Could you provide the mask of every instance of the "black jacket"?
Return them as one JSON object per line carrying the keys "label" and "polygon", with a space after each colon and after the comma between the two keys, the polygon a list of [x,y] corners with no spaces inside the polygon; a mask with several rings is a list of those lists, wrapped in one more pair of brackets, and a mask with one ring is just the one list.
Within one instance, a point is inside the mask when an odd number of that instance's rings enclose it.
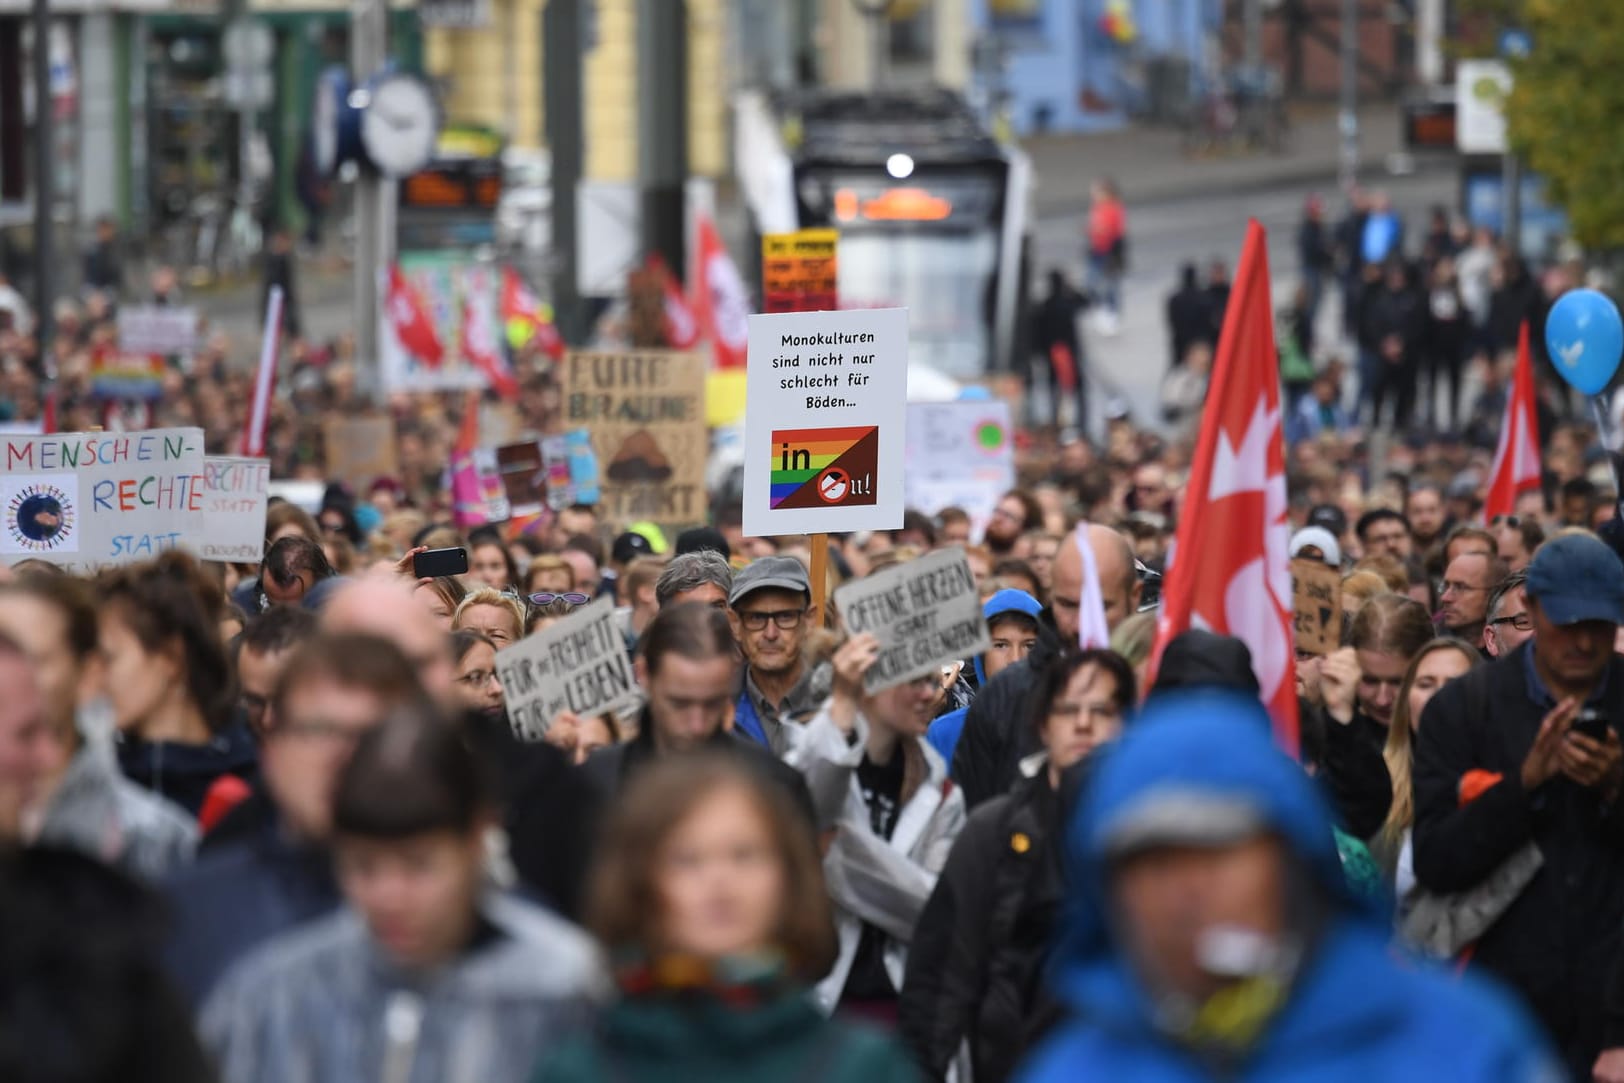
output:
{"label": "black jacket", "polygon": [[1191,283],[1170,295],[1166,304],[1166,317],[1171,354],[1169,360],[1170,366],[1175,367],[1182,365],[1191,346],[1199,342],[1210,344],[1215,342],[1211,304],[1205,290]]}
{"label": "black jacket", "polygon": [[1353,720],[1346,726],[1327,716],[1322,708],[1313,708],[1321,712],[1324,738],[1324,754],[1320,782],[1344,831],[1360,839],[1368,839],[1377,833],[1386,819],[1393,801],[1392,783],[1382,752],[1387,729],[1356,709]]}
{"label": "black jacket", "polygon": [[578,920],[603,802],[600,789],[575,769],[567,754],[548,743],[520,741],[504,720],[470,714],[464,721],[475,749],[484,757],[501,805],[511,860],[521,883],[570,920]]}
{"label": "black jacket", "polygon": [[[1559,775],[1529,793],[1521,785],[1521,768],[1548,707],[1532,700],[1527,675],[1531,642],[1500,661],[1474,670],[1441,690],[1426,708],[1414,751],[1414,868],[1420,884],[1436,893],[1457,892],[1476,885],[1531,839],[1543,855],[1543,866],[1517,899],[1478,942],[1472,960],[1518,991],[1548,1030],[1576,1078],[1589,1078],[1591,1063],[1603,1048],[1624,1045],[1624,987],[1614,980],[1612,1000],[1603,1006],[1611,972],[1619,960],[1624,916],[1624,808],[1605,805],[1600,794]],[[1616,730],[1624,716],[1624,657],[1612,657],[1599,707],[1608,713]],[[1463,775],[1474,768],[1502,774],[1500,781],[1463,807],[1456,796]]]}
{"label": "black jacket", "polygon": [[970,706],[951,766],[951,776],[962,789],[968,810],[1007,792],[1019,777],[1019,762],[1039,748],[1037,737],[1029,722],[1035,709],[1036,677],[1058,653],[1059,644],[1047,609],[1039,621],[1039,639],[1025,659],[1015,663],[986,683]]}
{"label": "black jacket", "polygon": [[156,960],[162,920],[156,899],[133,881],[88,858],[68,851],[33,848],[0,853],[0,1078],[10,1083],[110,1083],[137,1079],[189,1083],[207,1083],[214,1074],[192,1030],[190,1015],[164,978]]}
{"label": "black jacket", "polygon": [[1042,977],[1064,891],[1060,857],[1064,828],[1061,799],[1050,786],[1046,772],[975,809],[959,834],[916,927],[899,1006],[898,1031],[929,1079],[943,1079],[963,1039],[969,1038],[975,1083],[997,1083],[1010,1077],[1027,1047],[1028,1024],[1045,1013],[1036,1008],[1046,998]]}
{"label": "black jacket", "polygon": [[[631,777],[658,757],[653,738],[653,724],[645,711],[634,740],[595,751],[580,768],[586,779],[592,783],[607,806]],[[815,828],[816,817],[810,793],[802,774],[774,756],[753,740],[719,729],[707,744],[707,748],[738,755],[745,764],[763,772],[768,779],[782,787]]]}

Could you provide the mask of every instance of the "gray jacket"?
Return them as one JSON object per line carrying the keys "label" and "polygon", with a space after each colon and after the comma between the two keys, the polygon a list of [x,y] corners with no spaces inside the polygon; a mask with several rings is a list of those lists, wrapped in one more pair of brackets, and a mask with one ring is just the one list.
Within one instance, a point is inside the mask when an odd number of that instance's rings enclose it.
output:
{"label": "gray jacket", "polygon": [[271,941],[230,970],[203,1007],[199,1028],[205,1044],[217,1058],[222,1083],[525,1083],[542,1053],[555,1041],[590,1024],[608,985],[595,945],[581,931],[549,913],[507,897],[492,895],[481,904],[482,916],[497,934],[447,967],[430,975],[404,973],[379,955],[360,916],[347,909]]}
{"label": "gray jacket", "polygon": [[152,884],[192,859],[198,840],[198,827],[191,817],[179,806],[127,780],[107,756],[87,746],[74,758],[46,809],[36,842],[78,851]]}

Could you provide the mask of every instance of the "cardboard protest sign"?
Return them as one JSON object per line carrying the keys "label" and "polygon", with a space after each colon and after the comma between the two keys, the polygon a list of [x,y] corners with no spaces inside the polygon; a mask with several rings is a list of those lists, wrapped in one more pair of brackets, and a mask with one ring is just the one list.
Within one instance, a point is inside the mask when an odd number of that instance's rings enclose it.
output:
{"label": "cardboard protest sign", "polygon": [[0,559],[10,564],[29,557],[81,572],[91,572],[103,566],[138,562],[202,536],[206,495],[202,429],[182,428],[126,433],[72,433],[0,439]]}
{"label": "cardboard protest sign", "polygon": [[[706,362],[701,354],[672,351],[645,350],[620,353],[572,352],[565,358],[563,424],[566,430],[585,429],[601,471],[598,501],[602,517],[617,528],[639,521],[653,521],[669,533],[704,522],[708,513],[705,474],[709,453],[704,397]],[[587,487],[572,469],[574,484],[584,503]]]}
{"label": "cardboard protest sign", "polygon": [[195,550],[202,559],[225,562],[256,563],[262,560],[269,489],[270,466],[265,458],[209,456],[204,459],[205,497],[203,531]]}
{"label": "cardboard protest sign", "polygon": [[367,417],[353,418],[331,417],[323,422],[327,478],[345,481],[359,496],[363,496],[378,477],[399,477],[399,471],[394,420],[388,417]]}
{"label": "cardboard protest sign", "polygon": [[834,593],[834,604],[848,633],[855,635],[870,631],[880,639],[881,652],[865,678],[865,689],[871,693],[939,671],[941,666],[985,652],[991,646],[975,579],[962,548],[954,547],[899,564],[871,576],[845,584]]}
{"label": "cardboard protest sign", "polygon": [[754,536],[897,529],[902,524],[908,338],[906,309],[880,309],[750,316],[743,510],[743,533]]}
{"label": "cardboard protest sign", "polygon": [[513,518],[538,515],[547,499],[547,468],[539,441],[508,444],[494,449],[497,468]]}
{"label": "cardboard protest sign", "polygon": [[825,311],[838,308],[837,271],[837,255],[838,231],[831,229],[805,229],[793,233],[764,235],[762,239],[763,309],[768,313]]}
{"label": "cardboard protest sign", "polygon": [[603,598],[573,612],[554,625],[496,653],[496,666],[505,694],[508,715],[516,735],[522,740],[540,741],[560,711],[568,710],[583,718],[617,712],[639,702],[641,697],[610,598]]}
{"label": "cardboard protest sign", "polygon": [[948,506],[960,506],[971,516],[973,537],[982,535],[1000,496],[1016,486],[1011,420],[1008,403],[995,400],[908,404],[907,417],[905,494],[907,505],[930,514]]}
{"label": "cardboard protest sign", "polygon": [[1304,558],[1290,561],[1293,586],[1295,642],[1297,649],[1321,656],[1334,652],[1340,647],[1342,629],[1341,576],[1340,571],[1317,560]]}
{"label": "cardboard protest sign", "polygon": [[196,349],[199,320],[196,308],[152,305],[136,306],[120,305],[117,315],[118,348],[123,354],[164,356],[190,354]]}

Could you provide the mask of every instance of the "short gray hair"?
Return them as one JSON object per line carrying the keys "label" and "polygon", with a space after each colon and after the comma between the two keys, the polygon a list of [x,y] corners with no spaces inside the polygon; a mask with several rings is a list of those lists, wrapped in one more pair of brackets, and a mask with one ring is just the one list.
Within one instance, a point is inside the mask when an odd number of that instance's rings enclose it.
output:
{"label": "short gray hair", "polygon": [[726,597],[731,591],[733,576],[731,565],[725,557],[713,550],[702,550],[679,555],[672,559],[656,581],[656,597],[658,606],[663,609],[676,595],[697,589],[708,583],[718,586]]}

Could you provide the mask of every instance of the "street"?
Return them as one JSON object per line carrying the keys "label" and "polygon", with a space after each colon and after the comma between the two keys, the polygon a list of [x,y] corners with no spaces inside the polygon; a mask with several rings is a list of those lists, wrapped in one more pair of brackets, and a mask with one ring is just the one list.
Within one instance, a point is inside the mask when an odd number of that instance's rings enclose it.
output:
{"label": "street", "polygon": [[[1095,389],[1090,401],[1092,432],[1098,433],[1109,398],[1119,396],[1127,401],[1137,422],[1159,428],[1159,386],[1169,360],[1163,309],[1183,263],[1195,261],[1203,276],[1210,261],[1221,258],[1233,271],[1248,218],[1256,218],[1268,232],[1270,267],[1276,305],[1286,302],[1296,283],[1295,233],[1307,194],[1317,191],[1326,200],[1327,223],[1334,224],[1344,208],[1336,194],[1334,163],[1328,162],[1323,180],[1310,184],[1272,185],[1244,192],[1219,192],[1136,205],[1131,188],[1125,193],[1128,207],[1129,261],[1120,334],[1103,338],[1085,319],[1088,362]],[[1405,177],[1365,176],[1365,184],[1386,189],[1405,221],[1411,244],[1423,227],[1428,207],[1438,203],[1454,207],[1456,179],[1451,171],[1434,169]],[[1066,268],[1080,285],[1084,281],[1082,265],[1084,214],[1065,213],[1039,219],[1034,230],[1036,250],[1033,267],[1040,275],[1055,266]],[[1340,294],[1332,288],[1321,311],[1320,340],[1336,342],[1340,327]]]}

